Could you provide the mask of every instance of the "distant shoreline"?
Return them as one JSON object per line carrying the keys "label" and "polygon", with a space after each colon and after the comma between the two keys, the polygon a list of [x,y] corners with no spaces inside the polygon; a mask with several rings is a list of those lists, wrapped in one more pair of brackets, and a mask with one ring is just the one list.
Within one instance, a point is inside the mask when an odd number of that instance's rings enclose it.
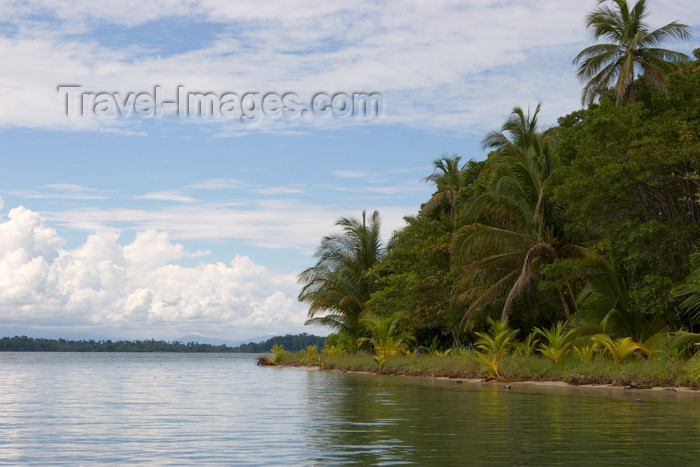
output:
{"label": "distant shoreline", "polygon": [[258,343],[251,342],[234,346],[210,344],[206,343],[156,340],[152,339],[146,340],[78,340],[35,338],[24,336],[6,337],[0,338],[0,352],[114,352],[129,353],[138,352],[142,353],[155,352],[182,353],[258,353],[267,351],[274,345],[281,345],[293,351],[297,351],[305,348],[310,345],[316,345],[322,349],[325,338],[302,333],[297,335],[276,336]]}

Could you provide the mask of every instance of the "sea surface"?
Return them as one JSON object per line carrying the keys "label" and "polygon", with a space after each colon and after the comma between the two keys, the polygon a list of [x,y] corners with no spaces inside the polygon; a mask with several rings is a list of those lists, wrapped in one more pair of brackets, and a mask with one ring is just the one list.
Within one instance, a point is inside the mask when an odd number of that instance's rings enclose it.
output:
{"label": "sea surface", "polygon": [[451,380],[435,380],[255,366],[255,354],[29,353],[0,353],[0,465],[67,465],[126,464],[169,465],[407,465],[652,465],[675,466],[700,465],[700,395],[637,390],[545,389],[536,387],[505,389],[503,384],[460,384]]}

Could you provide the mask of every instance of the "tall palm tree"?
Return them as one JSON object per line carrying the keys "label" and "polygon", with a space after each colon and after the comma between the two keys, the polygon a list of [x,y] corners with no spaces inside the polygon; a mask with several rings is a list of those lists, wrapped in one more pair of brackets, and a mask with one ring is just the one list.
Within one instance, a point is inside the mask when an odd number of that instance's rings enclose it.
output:
{"label": "tall palm tree", "polygon": [[[493,149],[481,178],[481,191],[470,203],[469,211],[473,219],[481,221],[463,227],[455,233],[452,244],[455,260],[462,269],[453,289],[453,296],[459,301],[469,301],[470,305],[463,318],[462,325],[468,320],[474,311],[494,299],[505,299],[500,320],[506,323],[514,307],[515,300],[536,282],[540,267],[557,259],[573,255],[581,249],[567,240],[562,231],[563,219],[559,210],[551,204],[545,194],[545,186],[552,171],[559,163],[556,150],[556,135],[553,131],[539,132],[537,118],[540,109],[539,104],[533,115],[525,114],[521,108],[516,107],[499,132],[490,132],[483,141],[484,147]],[[563,287],[558,292],[565,315],[570,315],[575,310],[570,291]]]}
{"label": "tall palm tree", "polygon": [[464,185],[464,175],[460,166],[461,156],[450,157],[444,156],[433,161],[435,168],[433,173],[422,180],[435,183],[437,187],[437,192],[433,195],[429,201],[424,204],[422,210],[425,212],[432,210],[440,203],[444,201],[448,202],[450,206],[450,218],[453,225],[456,225],[457,213],[457,205],[459,197],[459,191]]}
{"label": "tall palm tree", "polygon": [[614,5],[603,4],[609,0],[599,0],[598,8],[586,17],[586,29],[592,29],[595,40],[605,38],[611,42],[592,45],[584,49],[574,58],[573,63],[579,64],[577,76],[586,83],[582,93],[582,104],[591,103],[599,96],[605,94],[614,83],[617,106],[635,102],[634,81],[636,71],[640,71],[655,90],[662,90],[668,73],[678,70],[680,63],[689,59],[685,54],[657,47],[660,43],[667,39],[686,39],[690,37],[689,27],[674,21],[658,29],[652,31],[644,20],[649,14],[645,0],[638,0],[633,7],[629,8],[626,0],[611,0]]}
{"label": "tall palm tree", "polygon": [[303,286],[298,298],[302,302],[310,303],[306,325],[317,324],[333,329],[345,331],[352,336],[359,336],[362,328],[360,319],[365,307],[365,303],[375,289],[376,278],[371,268],[384,257],[385,250],[381,243],[380,232],[381,219],[378,212],[374,211],[368,220],[364,210],[361,219],[351,218],[341,218],[335,223],[342,228],[342,233],[335,233],[324,237],[314,256],[318,259],[316,264],[299,274],[298,280]]}

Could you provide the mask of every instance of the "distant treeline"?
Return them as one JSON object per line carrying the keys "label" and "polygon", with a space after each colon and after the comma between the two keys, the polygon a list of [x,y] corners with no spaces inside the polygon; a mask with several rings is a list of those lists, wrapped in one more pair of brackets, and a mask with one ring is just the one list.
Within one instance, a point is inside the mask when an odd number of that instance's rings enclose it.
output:
{"label": "distant treeline", "polygon": [[317,345],[319,351],[324,349],[325,338],[307,334],[308,333],[302,333],[298,335],[292,335],[278,336],[256,344],[251,342],[247,344],[243,344],[235,348],[235,352],[256,353],[261,353],[270,351],[273,345],[281,345],[284,349],[292,352],[296,352],[307,348],[308,346]]}
{"label": "distant treeline", "polygon": [[61,339],[32,338],[25,336],[6,337],[0,339],[0,351],[25,351],[36,352],[40,351],[53,352],[177,352],[200,353],[260,353],[269,351],[274,344],[283,345],[285,349],[294,352],[304,349],[310,345],[318,345],[319,349],[323,348],[325,338],[303,333],[299,335],[290,335],[274,337],[263,342],[243,344],[237,347],[231,347],[224,345],[215,345],[192,342],[185,343],[177,341],[169,342],[158,340],[137,340],[133,341],[125,340],[116,341],[106,340],[84,340],[76,341]]}

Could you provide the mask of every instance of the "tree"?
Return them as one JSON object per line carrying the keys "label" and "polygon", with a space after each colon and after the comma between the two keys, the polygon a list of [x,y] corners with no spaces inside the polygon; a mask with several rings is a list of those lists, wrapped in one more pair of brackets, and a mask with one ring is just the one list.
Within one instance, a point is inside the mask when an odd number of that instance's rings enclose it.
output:
{"label": "tree", "polygon": [[[579,250],[562,232],[563,218],[557,206],[552,204],[544,192],[551,171],[559,164],[556,148],[556,133],[552,131],[539,132],[537,118],[540,108],[539,104],[533,115],[525,114],[521,108],[516,107],[499,132],[490,132],[484,140],[484,147],[494,149],[480,178],[482,191],[472,200],[469,208],[473,219],[480,220],[459,229],[453,238],[452,247],[461,270],[454,287],[455,297],[460,301],[471,302],[464,315],[463,324],[479,308],[493,299],[504,298],[500,321],[507,322],[517,300],[538,281],[540,267],[559,258],[575,254]],[[573,314],[573,298],[565,286],[558,290],[565,316]]]}
{"label": "tree", "polygon": [[638,79],[637,85],[644,90],[635,104],[619,107],[607,101],[559,119],[561,137],[560,154],[567,163],[554,173],[551,185],[553,200],[565,208],[568,218],[567,231],[590,238],[596,242],[594,249],[609,258],[614,258],[615,273],[625,275],[611,282],[625,283],[628,311],[649,324],[670,316],[670,325],[688,325],[675,310],[681,300],[672,298],[670,290],[689,273],[689,254],[696,250],[700,233],[700,205],[696,201],[700,167],[700,73],[696,63],[682,72],[668,75],[665,94],[645,89],[644,79]]}
{"label": "tree", "polygon": [[342,227],[342,232],[325,236],[314,256],[319,259],[316,264],[299,274],[298,280],[303,286],[298,298],[302,302],[310,303],[306,325],[317,324],[348,333],[353,336],[359,336],[362,330],[361,315],[365,308],[365,304],[376,287],[376,274],[372,269],[375,264],[384,257],[385,250],[381,243],[380,232],[380,215],[375,210],[368,220],[364,211],[361,220],[354,218],[340,218],[335,225]]}
{"label": "tree", "polygon": [[459,165],[461,160],[461,156],[450,157],[444,156],[433,161],[435,168],[434,172],[422,180],[426,182],[430,181],[435,183],[437,187],[437,191],[428,202],[423,205],[422,211],[425,212],[432,210],[440,203],[444,201],[448,202],[450,207],[450,216],[453,226],[456,225],[457,217],[457,207],[460,189],[465,185],[465,178],[462,169]]}
{"label": "tree", "polygon": [[631,300],[629,287],[631,282],[629,274],[622,270],[615,263],[614,258],[596,256],[579,262],[579,267],[588,270],[584,273],[585,285],[578,297],[578,312],[568,323],[583,333],[603,333],[614,336],[629,337],[639,341],[645,340],[658,332],[665,330],[668,316],[664,314],[652,314],[644,313]]}
{"label": "tree", "polygon": [[406,217],[407,226],[394,234],[386,256],[376,267],[383,273],[379,281],[378,287],[367,304],[367,308],[376,314],[384,316],[401,312],[406,314],[406,327],[412,331],[421,344],[427,343],[436,335],[447,336],[454,330],[461,317],[450,301],[450,292],[456,275],[451,265],[449,246],[453,231],[447,216],[440,216],[438,220],[422,213],[414,217]]}
{"label": "tree", "polygon": [[655,90],[662,90],[668,74],[679,69],[679,64],[688,58],[685,54],[657,47],[660,43],[667,39],[687,39],[691,36],[688,26],[674,21],[658,29],[651,31],[644,20],[649,14],[645,0],[638,0],[633,7],[629,8],[626,0],[612,0],[613,6],[606,4],[608,0],[600,0],[598,8],[586,17],[586,29],[592,29],[595,40],[602,38],[608,39],[611,43],[600,43],[585,48],[574,58],[573,63],[579,64],[577,76],[586,83],[582,93],[582,103],[591,103],[598,97],[606,94],[614,82],[617,106],[635,102],[635,73],[638,69]]}

